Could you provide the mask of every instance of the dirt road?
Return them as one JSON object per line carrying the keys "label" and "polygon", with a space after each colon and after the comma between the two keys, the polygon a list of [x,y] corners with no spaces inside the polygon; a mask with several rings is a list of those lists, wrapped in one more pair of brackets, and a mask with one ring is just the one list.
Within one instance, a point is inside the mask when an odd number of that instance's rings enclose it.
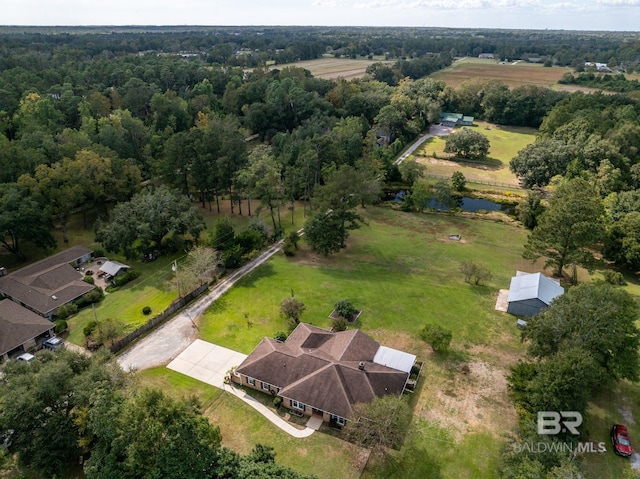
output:
{"label": "dirt road", "polygon": [[257,267],[265,262],[281,248],[282,240],[272,246],[258,257],[232,273],[212,287],[209,293],[184,309],[173,318],[156,330],[136,342],[125,352],[118,357],[118,362],[124,370],[141,370],[163,365],[168,363],[191,344],[198,336],[198,332],[196,320],[201,315],[219,298],[233,286],[238,280]]}

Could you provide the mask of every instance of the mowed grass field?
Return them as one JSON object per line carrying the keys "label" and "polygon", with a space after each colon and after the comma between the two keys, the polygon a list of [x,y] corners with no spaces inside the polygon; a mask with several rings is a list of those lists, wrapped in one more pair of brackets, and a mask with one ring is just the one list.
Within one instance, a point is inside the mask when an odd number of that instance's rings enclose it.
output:
{"label": "mowed grass field", "polygon": [[368,67],[373,64],[378,62],[389,63],[394,63],[382,60],[354,59],[328,57],[318,59],[285,64],[275,66],[279,69],[291,66],[299,67],[309,70],[314,77],[325,79],[334,80],[341,78],[346,80],[350,80],[364,76]]}
{"label": "mowed grass field", "polygon": [[472,128],[486,136],[490,143],[490,151],[487,159],[482,161],[455,161],[448,159],[452,156],[444,151],[446,137],[433,137],[423,144],[414,155],[419,163],[424,164],[427,168],[427,174],[450,177],[454,171],[461,171],[469,182],[478,181],[500,183],[518,188],[519,182],[517,178],[509,169],[509,162],[521,150],[535,141],[537,130],[532,128],[500,126],[476,120]]}
{"label": "mowed grass field", "polygon": [[455,89],[465,82],[476,80],[486,81],[491,80],[498,80],[512,88],[525,85],[532,85],[550,88],[558,88],[557,83],[565,73],[571,72],[571,68],[559,67],[544,67],[540,64],[536,64],[519,61],[517,63],[511,62],[501,64],[495,60],[482,59],[466,57],[454,62],[450,67],[434,73],[430,77],[444,82]]}
{"label": "mowed grass field", "polygon": [[[338,255],[326,258],[312,254],[304,244],[293,258],[278,255],[238,283],[199,320],[201,338],[248,354],[264,338],[288,327],[279,315],[279,303],[292,293],[307,306],[301,320],[326,328],[330,326],[329,314],[337,300],[347,297],[363,312],[355,325],[382,343],[417,355],[426,364],[419,388],[410,398],[414,411],[414,424],[405,448],[395,453],[396,459],[384,465],[371,460],[364,471],[362,455],[358,450],[325,432],[316,433],[305,441],[290,440],[257,414],[233,398],[223,397],[205,410],[207,416],[222,428],[225,443],[245,453],[258,441],[275,446],[277,460],[302,472],[315,474],[322,478],[349,477],[494,477],[504,432],[516,426],[517,418],[506,392],[505,372],[523,352],[514,318],[493,310],[498,289],[507,287],[515,270],[533,268],[519,256],[527,233],[519,228],[500,223],[467,219],[449,215],[404,213],[384,207],[370,207],[363,211],[369,225],[351,233],[347,248]],[[436,323],[453,331],[452,352],[438,357],[417,336],[426,323]],[[487,285],[473,286],[465,283],[459,269],[462,261],[479,258],[492,271],[493,277]],[[462,234],[462,241],[449,241],[449,234]]]}

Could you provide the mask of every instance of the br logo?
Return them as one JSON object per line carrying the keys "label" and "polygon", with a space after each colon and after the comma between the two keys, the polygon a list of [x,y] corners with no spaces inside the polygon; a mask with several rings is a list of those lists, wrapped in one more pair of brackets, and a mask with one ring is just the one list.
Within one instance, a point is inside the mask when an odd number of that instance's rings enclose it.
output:
{"label": "br logo", "polygon": [[541,411],[537,413],[537,432],[541,435],[556,435],[562,432],[569,432],[574,435],[579,435],[578,427],[582,424],[583,420],[581,413],[574,411],[563,411],[559,412],[553,411]]}

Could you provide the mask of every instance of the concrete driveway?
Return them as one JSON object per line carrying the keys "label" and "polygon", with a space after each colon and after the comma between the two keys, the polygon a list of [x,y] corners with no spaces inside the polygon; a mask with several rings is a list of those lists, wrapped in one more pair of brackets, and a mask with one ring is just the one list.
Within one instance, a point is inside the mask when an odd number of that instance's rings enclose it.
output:
{"label": "concrete driveway", "polygon": [[298,429],[255,399],[247,394],[239,387],[233,384],[224,384],[224,378],[227,372],[234,366],[238,366],[243,362],[247,355],[205,341],[197,339],[168,364],[168,368],[224,390],[240,399],[260,413],[273,424],[294,437],[299,438],[304,438],[309,436],[319,429],[323,422],[321,418],[310,416],[305,429]]}
{"label": "concrete driveway", "polygon": [[198,339],[197,339],[181,353],[167,365],[168,368],[219,388],[223,388],[224,384],[224,375],[234,366],[238,366],[246,359],[247,355]]}

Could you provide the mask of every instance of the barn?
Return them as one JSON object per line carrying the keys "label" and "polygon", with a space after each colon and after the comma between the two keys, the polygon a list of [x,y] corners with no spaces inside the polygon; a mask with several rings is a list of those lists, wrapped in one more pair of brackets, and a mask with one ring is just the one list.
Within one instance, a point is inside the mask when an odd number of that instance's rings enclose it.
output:
{"label": "barn", "polygon": [[558,282],[539,273],[529,273],[517,271],[516,276],[512,277],[508,294],[508,305],[507,312],[515,315],[531,317],[539,313],[550,304],[552,300],[564,293],[564,289]]}

